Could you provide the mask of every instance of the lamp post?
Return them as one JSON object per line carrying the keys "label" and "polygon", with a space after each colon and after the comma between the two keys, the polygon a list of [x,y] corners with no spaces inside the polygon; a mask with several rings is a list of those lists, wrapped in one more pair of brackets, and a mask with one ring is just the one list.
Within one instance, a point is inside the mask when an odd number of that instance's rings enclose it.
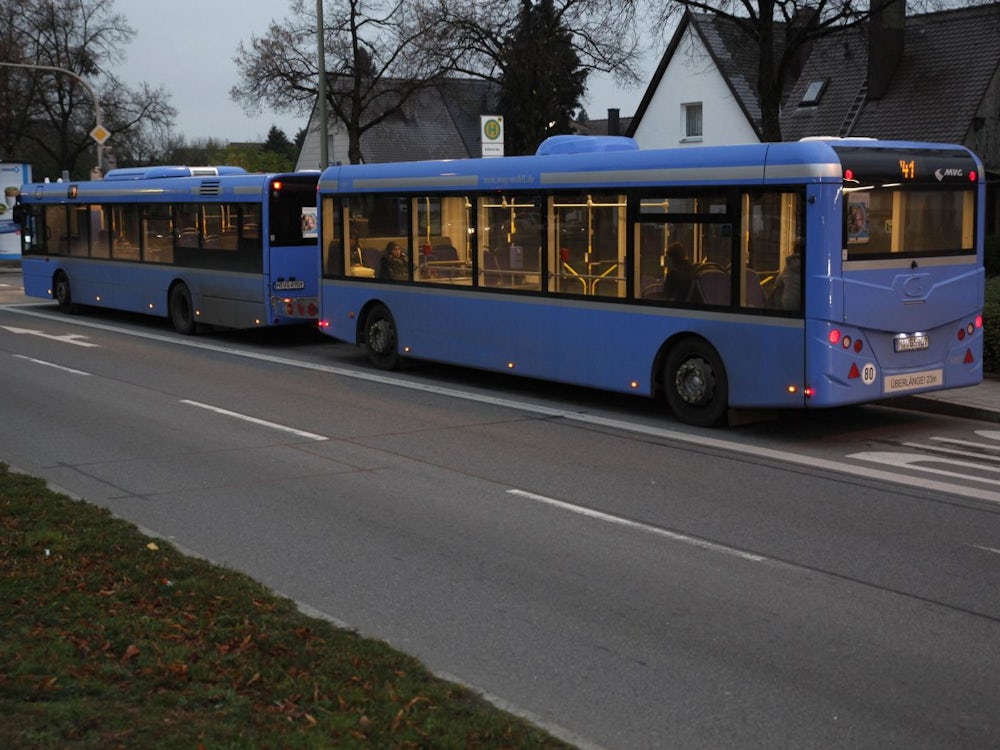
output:
{"label": "lamp post", "polygon": [[71,71],[63,68],[51,66],[35,64],[0,62],[0,66],[42,70],[64,74],[76,79],[88,92],[92,97],[95,113],[96,124],[94,130],[90,134],[97,144],[97,166],[99,171],[103,170],[104,142],[110,134],[102,124],[102,115],[99,100],[95,90],[82,77]]}

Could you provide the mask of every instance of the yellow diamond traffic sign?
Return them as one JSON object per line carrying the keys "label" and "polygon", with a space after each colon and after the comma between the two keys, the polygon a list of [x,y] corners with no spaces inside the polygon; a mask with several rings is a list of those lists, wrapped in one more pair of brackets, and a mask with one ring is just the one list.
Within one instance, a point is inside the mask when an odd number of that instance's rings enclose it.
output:
{"label": "yellow diamond traffic sign", "polygon": [[90,135],[98,144],[103,145],[112,133],[101,125],[97,125],[90,133]]}

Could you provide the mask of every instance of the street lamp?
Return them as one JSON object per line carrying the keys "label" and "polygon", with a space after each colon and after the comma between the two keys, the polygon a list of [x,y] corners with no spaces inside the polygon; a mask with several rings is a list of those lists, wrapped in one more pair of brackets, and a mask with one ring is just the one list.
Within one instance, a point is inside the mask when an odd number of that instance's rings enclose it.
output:
{"label": "street lamp", "polygon": [[103,170],[104,158],[104,143],[111,134],[102,126],[102,115],[99,100],[95,90],[82,77],[71,71],[63,68],[51,66],[35,64],[0,62],[0,66],[42,70],[65,74],[75,79],[88,91],[92,98],[95,112],[96,125],[90,134],[97,144],[97,166],[99,171]]}

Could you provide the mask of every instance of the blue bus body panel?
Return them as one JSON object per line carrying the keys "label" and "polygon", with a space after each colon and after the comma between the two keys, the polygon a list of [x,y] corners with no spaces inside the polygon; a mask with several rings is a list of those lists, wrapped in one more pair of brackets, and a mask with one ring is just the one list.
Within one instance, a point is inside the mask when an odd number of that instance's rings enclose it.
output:
{"label": "blue bus body panel", "polygon": [[[810,320],[806,331],[812,342],[808,348],[813,354],[806,380],[816,391],[808,403],[812,407],[862,402],[932,390],[973,385],[982,380],[983,334],[975,322],[983,307],[984,269],[971,256],[940,265],[927,264],[911,270],[908,260],[895,269],[857,269],[844,272],[842,277],[807,276],[810,297],[822,299],[827,292],[835,318]],[[894,341],[898,335],[927,335],[928,348],[909,351],[895,351]],[[830,344],[830,331],[835,329],[841,334],[837,344]],[[843,336],[853,344],[845,349]],[[860,353],[852,348],[860,340]]]}
{"label": "blue bus body panel", "polygon": [[[269,299],[273,324],[290,323],[301,323],[303,318],[317,319],[318,315],[320,286],[319,279],[319,260],[318,245],[275,247],[270,248],[270,266],[265,271],[263,294]],[[288,305],[294,308],[294,312],[285,309]]]}
{"label": "blue bus body panel", "polygon": [[[803,407],[801,384],[804,376],[803,321],[794,319],[677,310],[611,303],[596,305],[568,299],[394,285],[346,283],[328,279],[324,281],[324,332],[343,341],[359,343],[358,321],[371,302],[383,303],[395,318],[400,350],[407,356],[619,392],[653,396],[660,352],[671,337],[682,333],[698,335],[710,340],[725,360],[757,363],[742,365],[739,379],[730,378],[730,401],[733,407]],[[789,392],[789,385],[797,386],[797,393]],[[789,373],[797,374],[789,383]]]}
{"label": "blue bus body panel", "polygon": [[198,316],[210,320],[225,320],[235,327],[253,327],[269,320],[270,314],[264,302],[260,275],[192,269],[183,269],[165,265],[112,263],[107,261],[50,256],[46,257],[28,256],[22,263],[25,295],[52,299],[53,280],[57,271],[64,270],[71,280],[74,304],[168,317],[168,291],[175,281],[184,282],[190,289]]}
{"label": "blue bus body panel", "polygon": [[[605,152],[587,155],[586,167],[581,169],[581,156],[576,154],[434,161],[363,165],[340,165],[328,168],[320,177],[319,192],[383,192],[403,189],[486,190],[574,189],[597,184],[607,188],[651,186],[673,184],[704,185],[750,185],[755,183],[832,180],[839,184],[842,178],[840,161],[829,145],[819,141],[781,144],[752,144],[726,147],[724,161],[718,158],[718,148],[700,147],[673,150]],[[710,151],[717,166],[711,166],[705,157]]]}

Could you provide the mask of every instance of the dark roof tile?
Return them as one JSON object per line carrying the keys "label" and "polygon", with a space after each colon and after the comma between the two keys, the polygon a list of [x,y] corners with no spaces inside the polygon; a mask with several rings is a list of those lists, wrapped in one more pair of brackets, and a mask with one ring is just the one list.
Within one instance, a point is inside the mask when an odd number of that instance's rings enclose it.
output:
{"label": "dark roof tile", "polygon": [[[842,130],[860,86],[867,80],[868,50],[866,27],[848,29],[818,41],[789,97],[781,119],[783,139],[793,140],[810,135],[849,135],[891,139],[919,140],[964,143],[970,124],[1000,66],[1000,3],[906,17],[903,53],[883,98],[866,101],[849,133]],[[798,107],[798,103],[810,80],[828,79],[828,88],[817,107]]]}

